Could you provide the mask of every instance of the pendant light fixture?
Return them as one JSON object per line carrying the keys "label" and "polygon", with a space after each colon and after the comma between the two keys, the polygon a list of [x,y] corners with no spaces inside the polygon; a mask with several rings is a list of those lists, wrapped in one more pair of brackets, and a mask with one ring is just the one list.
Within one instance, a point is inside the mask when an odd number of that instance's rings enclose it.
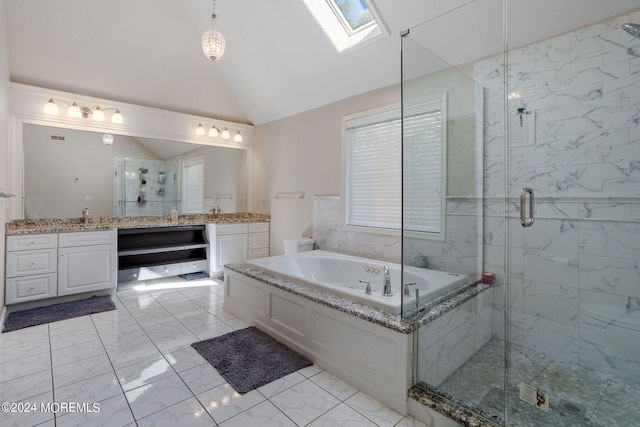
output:
{"label": "pendant light fixture", "polygon": [[225,38],[220,32],[216,30],[216,26],[215,21],[217,16],[216,1],[213,1],[212,24],[212,29],[204,32],[202,36],[202,43],[203,51],[206,57],[213,61],[217,60],[223,56],[225,48]]}

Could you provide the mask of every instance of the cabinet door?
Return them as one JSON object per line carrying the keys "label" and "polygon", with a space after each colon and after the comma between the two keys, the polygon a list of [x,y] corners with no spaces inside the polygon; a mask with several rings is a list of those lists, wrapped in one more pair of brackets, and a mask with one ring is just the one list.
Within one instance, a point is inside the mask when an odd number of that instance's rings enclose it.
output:
{"label": "cabinet door", "polygon": [[215,260],[217,271],[223,270],[224,265],[230,263],[241,262],[246,259],[247,249],[247,234],[241,234],[239,235],[234,235],[218,236],[216,240],[216,258]]}
{"label": "cabinet door", "polygon": [[58,296],[66,295],[102,289],[116,288],[116,245],[97,245],[91,246],[60,248],[58,258]]}

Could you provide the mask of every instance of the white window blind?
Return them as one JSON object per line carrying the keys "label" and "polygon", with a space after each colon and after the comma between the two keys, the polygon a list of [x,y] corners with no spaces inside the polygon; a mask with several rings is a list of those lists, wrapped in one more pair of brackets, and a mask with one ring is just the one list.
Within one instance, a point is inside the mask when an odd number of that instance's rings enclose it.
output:
{"label": "white window blind", "polygon": [[[402,206],[401,113],[399,107],[345,120],[345,224],[352,226],[400,229],[401,225]],[[404,191],[405,195],[404,217],[406,230],[436,233],[441,231],[442,183],[442,123],[443,97],[437,97],[405,107],[405,145],[404,149],[405,165]]]}
{"label": "white window blind", "polygon": [[195,159],[185,162],[183,168],[184,184],[183,189],[184,209],[184,213],[203,213],[203,192],[204,170],[204,158],[200,157]]}
{"label": "white window blind", "polygon": [[444,148],[444,111],[445,95],[405,105],[403,142],[404,170],[404,229],[410,231],[440,233],[442,228],[443,210],[443,193],[445,172],[443,168]]}

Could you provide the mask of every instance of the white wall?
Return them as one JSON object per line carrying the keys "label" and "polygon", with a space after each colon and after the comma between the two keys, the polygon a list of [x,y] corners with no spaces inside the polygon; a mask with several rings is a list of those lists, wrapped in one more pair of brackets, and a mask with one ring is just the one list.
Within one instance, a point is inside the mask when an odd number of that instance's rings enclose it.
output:
{"label": "white wall", "polygon": [[[282,239],[288,237],[311,236],[313,224],[313,196],[317,194],[341,194],[341,152],[342,140],[341,129],[343,116],[349,114],[400,102],[400,85],[395,85],[353,97],[290,117],[256,127],[254,132],[253,185],[253,211],[259,213],[271,213],[271,255],[283,254]],[[306,196],[302,199],[273,199],[277,192],[304,191]]]}
{"label": "white wall", "polygon": [[[9,61],[8,32],[8,26],[5,0],[0,0],[0,165],[6,165],[6,155],[9,127],[9,95],[10,90]],[[4,201],[0,201],[0,253],[4,254],[5,244],[5,233],[6,211]],[[0,263],[0,307],[4,306],[5,283],[4,258]],[[4,169],[0,176],[0,191],[6,191],[7,172],[7,168],[2,168]]]}

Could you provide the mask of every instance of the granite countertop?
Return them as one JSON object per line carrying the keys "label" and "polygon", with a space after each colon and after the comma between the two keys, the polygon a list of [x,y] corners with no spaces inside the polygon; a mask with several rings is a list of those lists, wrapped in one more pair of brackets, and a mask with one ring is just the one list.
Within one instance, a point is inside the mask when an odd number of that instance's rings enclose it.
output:
{"label": "granite countertop", "polygon": [[38,233],[51,233],[71,231],[94,231],[124,228],[163,227],[163,226],[198,225],[212,223],[241,223],[270,221],[270,215],[253,213],[234,213],[232,214],[191,214],[179,215],[178,221],[171,221],[168,215],[154,216],[90,217],[87,225],[83,218],[54,218],[14,220],[6,223],[5,229],[6,235],[12,235]]}

